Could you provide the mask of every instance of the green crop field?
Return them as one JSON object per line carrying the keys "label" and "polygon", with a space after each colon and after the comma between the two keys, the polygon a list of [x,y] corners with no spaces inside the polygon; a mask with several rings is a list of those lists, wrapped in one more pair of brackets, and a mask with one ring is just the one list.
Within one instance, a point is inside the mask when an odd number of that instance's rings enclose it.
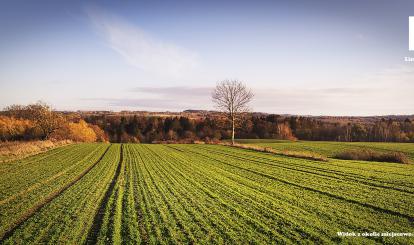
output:
{"label": "green crop field", "polygon": [[[379,162],[349,161],[330,159],[327,163],[216,145],[80,144],[75,144],[58,148],[23,159],[0,164],[0,238],[2,244],[127,244],[148,243],[152,244],[225,243],[237,244],[244,243],[311,243],[326,244],[339,242],[361,244],[379,243],[400,244],[414,243],[414,165]],[[374,147],[380,150],[400,150],[414,157],[414,144],[307,142],[250,142],[280,149],[309,150],[329,156],[348,147]],[[363,236],[373,232],[413,233],[413,237]],[[361,237],[348,237],[338,236],[338,232],[361,232]]]}
{"label": "green crop field", "polygon": [[326,156],[331,157],[337,153],[341,152],[345,150],[366,149],[372,149],[372,150],[385,152],[388,151],[397,151],[401,152],[406,153],[408,157],[414,160],[414,143],[395,143],[373,142],[338,142],[316,141],[297,141],[275,140],[265,140],[245,139],[243,140],[238,140],[239,143],[257,145],[265,147],[271,147],[275,149],[282,150],[304,151],[315,152]]}

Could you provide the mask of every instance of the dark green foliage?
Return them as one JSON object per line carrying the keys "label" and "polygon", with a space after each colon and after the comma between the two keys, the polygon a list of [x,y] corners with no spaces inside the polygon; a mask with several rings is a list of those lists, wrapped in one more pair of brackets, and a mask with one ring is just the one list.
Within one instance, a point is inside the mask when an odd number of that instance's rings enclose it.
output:
{"label": "dark green foliage", "polygon": [[[244,118],[239,123],[236,132],[236,138],[241,139],[294,139],[318,141],[330,141],[361,142],[365,141],[374,142],[414,142],[414,122],[409,119],[395,119],[383,120],[376,118],[348,122],[344,119],[330,120],[324,120],[310,117],[282,116],[278,115],[256,116],[251,115]],[[150,143],[154,141],[173,140],[177,142],[181,140],[213,140],[231,139],[231,129],[228,119],[216,116],[209,116],[192,119],[183,116],[179,117],[134,116],[114,116],[108,117],[104,115],[97,116],[84,116],[87,122],[99,125],[109,136],[111,142],[135,142]]]}

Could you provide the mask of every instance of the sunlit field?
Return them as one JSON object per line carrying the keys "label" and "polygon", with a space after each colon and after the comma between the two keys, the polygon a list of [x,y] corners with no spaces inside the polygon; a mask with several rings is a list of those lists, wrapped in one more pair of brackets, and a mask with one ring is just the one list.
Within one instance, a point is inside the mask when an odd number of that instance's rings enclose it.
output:
{"label": "sunlit field", "polygon": [[414,159],[414,143],[397,143],[375,142],[339,142],[317,141],[290,141],[284,140],[248,139],[242,140],[237,140],[237,142],[245,144],[257,145],[265,147],[271,147],[278,150],[283,150],[306,151],[318,153],[326,156],[331,157],[345,150],[368,149],[384,152],[391,151],[397,151],[402,152],[412,159]]}
{"label": "sunlit field", "polygon": [[[298,243],[314,242],[319,243],[344,242],[359,243],[382,242],[408,244],[413,237],[340,237],[337,232],[413,232],[414,172],[413,165],[407,164],[336,160],[331,158],[327,163],[216,145],[96,144],[76,144],[58,148],[23,159],[0,164],[0,233],[3,243],[115,243],[245,243]],[[328,156],[344,147],[372,147],[405,151],[411,155],[414,151],[413,144],[400,144],[305,142],[266,142],[261,144],[298,150],[317,151]]]}

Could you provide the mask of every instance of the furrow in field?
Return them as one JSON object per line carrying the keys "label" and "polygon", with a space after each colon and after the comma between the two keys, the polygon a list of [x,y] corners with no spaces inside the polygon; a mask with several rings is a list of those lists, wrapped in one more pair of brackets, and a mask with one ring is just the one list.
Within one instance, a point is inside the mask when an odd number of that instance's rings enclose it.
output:
{"label": "furrow in field", "polygon": [[9,224],[7,228],[4,232],[0,234],[0,240],[6,239],[12,235],[16,229],[18,229],[24,222],[30,218],[43,207],[52,201],[56,198],[66,190],[72,186],[93,169],[102,159],[105,155],[109,149],[109,145],[104,153],[100,157],[97,161],[88,167],[77,176],[61,188],[51,193],[41,201],[37,203],[29,209],[21,216],[16,220]]}
{"label": "furrow in field", "polygon": [[134,206],[137,213],[137,220],[141,235],[141,237],[144,243],[148,243],[150,240],[154,239],[153,234],[154,230],[151,224],[151,219],[149,203],[147,193],[143,184],[142,178],[142,174],[139,170],[138,164],[143,164],[143,160],[139,151],[135,151],[135,147],[130,146],[131,154],[131,170],[133,173],[133,184],[135,205]]}
{"label": "furrow in field", "polygon": [[[207,213],[201,209],[201,202],[195,202],[194,198],[195,194],[190,195],[191,185],[177,174],[176,170],[169,168],[170,163],[172,159],[165,160],[153,154],[148,157],[153,160],[154,171],[160,175],[160,184],[165,188],[164,192],[168,199],[174,204],[170,209],[175,209],[178,214],[175,216],[180,216],[181,222],[187,225],[187,233],[193,240],[197,239],[196,241],[207,238],[209,234],[213,231],[212,225],[207,223],[206,221],[211,214],[211,212]],[[199,216],[201,212],[204,216]]]}
{"label": "furrow in field", "polygon": [[139,173],[140,177],[139,181],[142,182],[141,187],[144,193],[147,205],[147,209],[149,218],[149,225],[151,230],[150,232],[151,236],[149,238],[151,242],[164,241],[170,237],[170,231],[166,228],[167,223],[165,218],[159,209],[160,207],[160,203],[154,195],[154,191],[152,189],[152,182],[148,182],[150,181],[148,174],[143,165],[148,164],[145,162],[137,165],[137,170]]}
{"label": "furrow in field", "polygon": [[[220,155],[227,157],[235,158],[241,160],[246,160],[272,166],[276,166],[288,170],[292,170],[311,175],[315,175],[324,179],[327,181],[341,182],[347,185],[351,183],[353,184],[366,186],[368,188],[376,187],[378,192],[382,192],[381,188],[401,192],[401,195],[407,195],[414,194],[414,189],[410,185],[405,182],[401,183],[393,183],[376,179],[365,178],[365,177],[361,175],[349,176],[346,174],[335,173],[331,174],[327,170],[315,168],[311,168],[304,166],[302,170],[299,166],[295,167],[296,166],[290,167],[293,163],[286,161],[288,162],[283,162],[279,160],[263,158],[259,157],[253,157],[249,155],[243,158],[243,153],[236,154],[225,151],[222,152],[209,149],[207,151]],[[311,171],[305,169],[307,169],[313,170]],[[401,188],[397,186],[403,186]],[[304,161],[304,165],[306,165]]]}
{"label": "furrow in field", "polygon": [[153,211],[156,215],[158,224],[160,227],[161,235],[156,239],[160,239],[160,241],[173,242],[177,243],[186,241],[182,233],[178,232],[179,226],[174,218],[174,216],[168,208],[168,204],[159,188],[157,176],[150,169],[151,162],[146,159],[147,161],[140,165],[142,173],[144,174],[150,197],[152,197],[154,204]]}
{"label": "furrow in field", "polygon": [[[320,229],[331,235],[335,234],[332,229],[344,230],[348,229],[370,231],[370,223],[360,223],[360,221],[367,220],[371,220],[372,215],[377,215],[378,213],[372,214],[366,210],[353,205],[352,210],[347,210],[350,208],[345,203],[334,200],[333,204],[330,199],[320,195],[309,193],[304,196],[302,188],[294,188],[291,186],[286,187],[282,185],[278,188],[269,189],[268,184],[262,182],[263,177],[255,175],[249,176],[240,172],[233,168],[229,168],[227,176],[236,173],[233,176],[241,175],[236,181],[251,188],[254,184],[259,192],[264,192],[275,199],[268,199],[265,194],[260,197],[253,196],[253,200],[269,200],[265,205],[279,211],[282,216],[291,215],[289,220],[297,220],[298,224],[309,224],[310,229]],[[226,173],[221,172],[218,168],[210,173],[206,172],[205,174],[213,176],[215,175],[226,176]],[[318,224],[319,219],[323,219],[328,222],[333,224],[327,227],[326,224]],[[208,165],[209,161],[199,159],[194,161],[201,162]],[[359,213],[354,218],[350,215],[350,211]],[[219,162],[214,161],[217,166],[226,166]],[[246,184],[245,179],[251,178],[250,184]],[[247,190],[243,190],[243,195],[250,194]],[[343,225],[337,227],[339,220]],[[267,179],[270,184],[274,185],[275,183]],[[325,233],[319,230],[318,231],[320,235]],[[256,187],[261,185],[264,184],[261,189]],[[339,239],[335,235],[332,239]],[[300,207],[299,211],[296,207]],[[240,189],[241,187],[236,188],[235,189]],[[187,154],[192,156],[193,154]],[[230,157],[228,160],[231,161]],[[342,212],[347,214],[342,214]]]}
{"label": "furrow in field", "polygon": [[214,231],[211,229],[211,225],[206,222],[207,216],[200,217],[200,215],[203,211],[201,210],[200,203],[195,201],[188,196],[189,191],[186,192],[184,188],[189,187],[188,184],[182,182],[170,174],[168,169],[164,167],[164,165],[169,163],[164,163],[159,164],[163,166],[159,166],[156,166],[159,171],[161,179],[160,184],[162,184],[165,189],[165,194],[171,201],[174,204],[169,206],[170,209],[175,209],[177,213],[175,216],[176,219],[180,219],[180,223],[185,224],[179,229],[185,229],[186,237],[187,235],[192,242],[207,238]]}
{"label": "furrow in field", "polygon": [[[203,162],[203,165],[211,165],[206,169],[202,170],[203,173],[208,176],[213,176],[217,175],[222,177],[215,186],[217,190],[221,184],[224,189],[220,189],[220,193],[228,193],[229,198],[233,198],[240,199],[240,203],[249,203],[252,207],[259,208],[263,212],[258,214],[263,222],[266,218],[271,225],[272,222],[276,223],[285,220],[285,223],[279,224],[282,226],[291,226],[296,223],[297,227],[301,224],[308,222],[305,220],[294,221],[300,213],[304,217],[311,217],[318,218],[312,213],[304,213],[304,210],[298,209],[290,203],[284,202],[281,203],[280,196],[276,196],[275,198],[271,198],[265,194],[263,188],[253,188],[251,184],[247,185],[244,178],[240,178],[239,173],[234,171],[224,172],[219,168],[214,168],[214,165],[205,160],[198,159],[198,162]],[[303,234],[308,233],[308,236],[313,236],[315,237],[323,231],[320,230],[311,231],[307,228],[306,232],[300,228],[295,228]],[[248,211],[254,214],[255,210]],[[183,157],[180,161],[186,161]],[[273,204],[278,202],[280,206]],[[286,214],[292,215],[287,218]],[[251,183],[256,183],[254,179]],[[239,191],[232,191],[230,190],[241,190]],[[289,209],[282,210],[287,207]],[[226,184],[222,185],[221,182]],[[274,209],[270,208],[274,206]]]}
{"label": "furrow in field", "polygon": [[[252,172],[277,181],[294,186],[296,186],[307,190],[325,195],[342,201],[346,201],[350,203],[357,204],[377,211],[394,215],[404,218],[410,221],[414,221],[414,217],[411,215],[409,213],[411,209],[406,209],[408,213],[399,211],[395,207],[394,209],[386,208],[370,203],[360,201],[352,198],[344,192],[345,196],[338,195],[326,190],[322,190],[308,185],[298,184],[300,183],[290,181],[284,178],[279,177],[273,174],[268,174],[261,170],[258,170],[258,168],[251,168],[243,167],[239,164],[232,164],[225,161],[225,159],[220,159],[217,155],[212,156],[212,154],[206,154],[199,151],[191,151],[194,153],[202,155],[206,157],[211,158],[224,164],[226,164],[234,167],[240,169]],[[317,186],[319,185],[316,182],[311,184]],[[387,200],[388,202],[395,200]],[[244,162],[245,166],[248,163]],[[253,166],[252,164],[248,166]],[[407,205],[410,203],[406,203]]]}
{"label": "furrow in field", "polygon": [[[392,190],[386,190],[378,188],[372,186],[366,187],[337,179],[325,179],[320,177],[314,178],[307,174],[295,174],[290,171],[284,170],[278,167],[276,169],[271,166],[264,167],[263,165],[270,165],[267,163],[261,163],[260,168],[257,164],[245,162],[244,166],[249,167],[254,170],[274,176],[278,176],[282,175],[285,177],[291,177],[290,183],[298,183],[300,180],[300,185],[326,193],[330,193],[334,196],[339,196],[358,203],[363,203],[371,207],[377,207],[380,209],[387,210],[395,215],[399,214],[409,219],[413,218],[411,206],[409,202],[406,202],[406,195]],[[224,160],[230,156],[225,157],[215,154],[213,158]],[[391,200],[385,197],[389,195],[399,197]],[[204,154],[204,149],[197,151],[201,154]]]}
{"label": "furrow in field", "polygon": [[[94,155],[98,150],[99,152],[99,148],[97,148],[93,150],[93,151],[83,158],[77,161],[73,164],[65,168],[61,171],[47,178],[43,179],[38,182],[35,183],[27,188],[20,191],[12,195],[11,195],[6,198],[2,200],[0,200],[0,206],[5,204],[15,199],[44,185],[60,177],[71,170],[77,167],[78,167],[78,163],[82,163],[82,161],[88,157]],[[61,159],[60,161],[65,162],[65,159]],[[33,175],[31,175],[33,179],[35,179]],[[7,192],[11,193],[11,190]],[[69,159],[70,155],[68,155]]]}
{"label": "furrow in field", "polygon": [[[401,143],[403,144],[387,143],[383,143],[387,145],[387,147],[374,146],[379,144],[364,142],[359,144],[347,143],[342,142],[338,143],[332,142],[308,142],[292,143],[290,142],[285,144],[283,143],[273,143],[268,144],[264,143],[257,144],[264,147],[271,147],[278,150],[292,150],[301,151],[305,150],[311,152],[316,152],[331,157],[337,153],[350,149],[376,149],[382,151],[402,151],[412,156],[414,151],[413,144]],[[343,168],[353,169],[359,171],[367,170],[379,173],[390,172],[395,172],[392,174],[403,176],[414,176],[414,173],[410,173],[396,172],[396,171],[407,168],[403,164],[387,163],[382,163],[370,162],[364,163],[360,161],[356,161],[356,164],[350,164],[355,161],[350,161],[335,161]],[[377,167],[381,167],[382,170],[375,169],[373,166]],[[401,150],[407,147],[407,150]],[[315,146],[315,144],[319,145],[321,146]],[[390,146],[394,146],[390,148]]]}
{"label": "furrow in field", "polygon": [[[328,198],[324,195],[318,195],[318,193],[309,193],[294,201],[297,202],[303,202],[301,207],[305,210],[309,210],[314,203],[316,209],[311,212],[317,211],[321,218],[327,216],[325,221],[334,221],[338,219],[344,221],[348,228],[352,230],[362,230],[366,231],[382,229],[386,227],[396,227],[396,224],[400,227],[399,229],[403,230],[412,229],[412,223],[409,221],[399,221],[400,223],[394,223],[394,218],[388,216],[382,212],[379,212],[374,210],[370,211],[361,206],[350,206],[345,202],[336,199]],[[303,188],[291,186],[287,185],[286,190],[298,189],[297,194],[293,193],[292,200],[303,192]],[[267,178],[256,174],[256,182],[261,178]],[[219,166],[227,166],[214,160],[212,160]],[[330,225],[331,231],[330,229],[331,235],[335,233],[331,229],[335,227]],[[196,161],[206,163],[207,161],[200,159]],[[375,222],[377,222],[381,220],[381,225],[377,226]],[[232,167],[231,172],[237,172],[237,169],[233,168]],[[289,205],[295,206],[299,203],[290,203]],[[367,222],[373,220],[374,216],[376,218],[374,222]],[[277,189],[285,191],[285,188],[282,184],[283,189]],[[188,155],[195,155],[187,151]],[[225,159],[231,162],[231,158]],[[334,238],[338,239],[336,233]],[[223,175],[217,172],[216,175]],[[338,230],[344,230],[339,227]],[[326,216],[325,213],[331,214]],[[315,203],[315,199],[319,201]],[[249,174],[248,170],[245,171]],[[325,208],[321,207],[322,204]],[[301,200],[305,198],[305,201]],[[355,217],[353,215],[355,211]],[[333,222],[334,225],[337,223]],[[280,196],[276,198],[283,197]]]}
{"label": "furrow in field", "polygon": [[109,198],[110,198],[114,190],[115,185],[117,182],[120,173],[123,160],[123,145],[121,145],[120,150],[120,155],[116,170],[114,175],[108,187],[105,192],[104,196],[101,201],[99,205],[99,207],[93,219],[92,226],[89,231],[87,237],[87,243],[90,244],[96,244],[97,242],[98,236],[103,224],[103,220],[105,215],[105,211],[107,207],[109,202]]}
{"label": "furrow in field", "polygon": [[[249,209],[250,206],[242,205],[245,203],[254,203],[255,201],[251,199],[243,197],[243,195],[234,190],[234,186],[232,187],[224,184],[224,180],[219,180],[212,178],[205,177],[215,175],[205,170],[203,170],[202,174],[194,179],[204,179],[203,184],[205,185],[209,185],[210,192],[214,190],[215,193],[212,195],[219,195],[222,201],[224,197],[225,201],[223,203],[224,207],[231,210],[237,214],[239,219],[244,219],[247,225],[255,227],[260,231],[264,232],[271,237],[278,237],[278,235],[273,231],[277,231],[281,228],[274,226],[274,219],[270,220],[265,224],[263,223],[268,211],[264,206],[260,206],[259,202],[252,206],[258,205],[261,207],[257,209]],[[291,226],[286,221],[282,226]],[[194,170],[192,173],[194,178],[197,174]],[[307,232],[301,230],[301,231],[304,236]],[[260,221],[256,220],[257,217],[261,217]],[[283,230],[284,233],[288,232],[287,230]],[[262,212],[261,210],[266,210]]]}
{"label": "furrow in field", "polygon": [[148,158],[146,162],[145,167],[148,172],[153,184],[154,184],[155,189],[154,189],[159,196],[161,201],[163,202],[162,204],[165,208],[165,212],[170,221],[168,224],[171,226],[172,233],[172,237],[176,242],[181,243],[194,243],[194,240],[190,234],[187,228],[180,217],[177,213],[177,207],[171,203],[171,199],[166,197],[168,192],[162,184],[163,182],[162,173],[158,171],[154,168],[156,163],[156,159],[152,158]]}
{"label": "furrow in field", "polygon": [[[256,200],[264,200],[269,201],[265,204],[272,206],[272,202],[280,202],[280,197],[272,198],[266,194],[264,186],[259,185],[262,183],[255,183],[259,180],[253,178],[249,183],[249,179],[239,173],[234,171],[230,171],[226,169],[219,168],[216,163],[212,163],[210,159],[210,161],[202,160],[204,167],[198,166],[197,168],[201,170],[205,174],[213,176],[216,175],[222,176],[221,180],[226,183],[225,187],[229,189],[237,190],[241,190],[240,188],[248,191],[247,194],[253,198],[249,201],[256,204],[260,207],[263,203],[256,203],[255,199]],[[261,208],[272,214],[280,216],[283,213],[278,213],[273,210],[268,208],[270,206],[265,206]],[[283,207],[290,205],[292,203],[286,203],[279,203]],[[189,161],[189,159],[181,156],[181,161]],[[294,211],[296,212],[296,215],[304,211],[299,209]],[[238,191],[237,195],[246,195],[246,192],[240,193]],[[294,223],[294,221],[288,219],[287,222]],[[289,210],[284,210],[283,215],[284,213]],[[197,160],[201,162],[201,159]],[[307,213],[306,215],[312,215]],[[282,217],[285,219],[287,217]]]}
{"label": "furrow in field", "polygon": [[140,228],[138,222],[138,216],[135,210],[135,195],[133,187],[134,182],[132,167],[130,163],[132,156],[129,149],[128,145],[124,145],[124,151],[125,167],[124,171],[125,181],[125,189],[122,204],[123,215],[122,216],[122,242],[126,244],[136,244],[141,243],[140,232],[139,233]]}
{"label": "furrow in field", "polygon": [[86,240],[89,229],[92,225],[93,218],[100,202],[115,173],[117,159],[119,155],[119,150],[118,145],[111,145],[109,149],[100,161],[84,176],[77,182],[52,201],[46,205],[38,212],[24,223],[13,235],[7,242],[14,242],[23,244],[29,242],[37,244],[45,244],[43,243],[58,244],[66,243],[69,244],[82,243]]}
{"label": "furrow in field", "polygon": [[[191,230],[188,226],[189,214],[183,210],[186,208],[182,206],[182,202],[179,201],[176,196],[178,192],[171,191],[173,187],[166,183],[169,179],[170,176],[168,176],[165,168],[160,167],[160,163],[163,165],[167,164],[166,162],[162,162],[154,155],[150,155],[148,154],[146,160],[147,163],[152,163],[147,165],[152,173],[156,174],[157,178],[158,190],[161,193],[166,204],[173,217],[176,221],[179,231],[182,231],[187,240],[186,242],[194,243],[196,241],[192,233],[198,231]],[[144,149],[148,153],[150,153],[150,149]],[[185,218],[188,221],[184,221]]]}
{"label": "furrow in field", "polygon": [[[413,176],[409,171],[404,171],[406,174],[401,173],[407,166],[402,164],[394,163],[379,163],[380,167],[377,162],[366,162],[360,161],[356,162],[332,159],[328,162],[301,161],[300,163],[295,163],[297,159],[290,157],[285,157],[285,163],[287,162],[291,165],[301,168],[309,168],[320,171],[336,173],[341,175],[359,178],[363,178],[367,180],[371,180],[375,182],[379,182],[393,184],[406,185],[410,187],[414,187]],[[243,155],[263,160],[275,160],[275,156],[271,154],[263,154],[258,156],[255,151],[230,148],[226,150],[222,148],[221,151],[230,152],[237,149],[239,153]],[[397,172],[396,169],[380,171],[377,169],[389,164],[394,165],[401,165]],[[367,169],[361,168],[365,165],[369,165]],[[210,149],[215,148],[212,145]]]}
{"label": "furrow in field", "polygon": [[[93,224],[92,223],[95,212],[98,208],[98,202],[102,199],[107,186],[115,172],[116,160],[119,150],[116,145],[111,145],[110,149],[96,166],[85,176],[73,186],[67,190],[49,205],[43,209],[39,216],[38,220],[42,221],[37,227],[41,232],[36,237],[36,243],[54,243],[59,244],[64,242],[71,243],[86,241],[88,232]],[[41,223],[47,224],[47,228],[42,228]],[[63,225],[61,220],[64,220]],[[30,228],[32,230],[37,228]]]}
{"label": "furrow in field", "polygon": [[228,150],[223,148],[219,150],[211,147],[207,147],[202,149],[213,153],[243,160],[255,161],[259,163],[273,165],[290,170],[292,170],[315,175],[319,175],[325,177],[338,179],[340,178],[357,182],[370,186],[373,186],[382,188],[395,190],[411,194],[414,194],[414,183],[404,182],[400,181],[396,183],[377,178],[370,178],[366,177],[361,173],[358,174],[354,173],[345,173],[342,171],[330,169],[330,163],[320,163],[317,165],[311,161],[301,161],[301,164],[297,164],[290,158],[285,157],[285,162],[281,161],[280,159],[273,156],[265,156],[268,154],[253,154],[249,151],[244,152],[237,149],[237,154],[229,148]]}
{"label": "furrow in field", "polygon": [[75,163],[79,163],[89,156],[90,156],[92,151],[98,150],[98,145],[90,144],[83,145],[77,145],[64,154],[60,155],[54,155],[34,164],[24,167],[20,167],[20,162],[12,162],[13,166],[17,167],[17,171],[13,171],[0,174],[1,179],[0,180],[0,199],[3,200],[8,197],[13,195],[20,191],[28,188],[34,184],[42,180],[54,175]]}
{"label": "furrow in field", "polygon": [[[242,239],[241,235],[252,232],[252,230],[247,228],[245,223],[241,222],[234,222],[235,218],[236,219],[244,218],[239,213],[213,193],[208,189],[198,182],[193,180],[194,176],[191,176],[191,172],[183,175],[187,180],[193,182],[188,185],[186,191],[190,193],[194,191],[193,199],[195,196],[197,201],[194,205],[199,208],[207,205],[204,212],[207,220],[210,220],[212,229],[218,229],[222,235],[227,241],[231,241],[236,242],[235,238]],[[177,169],[171,169],[173,173],[177,172]],[[239,234],[239,236],[235,236],[234,234]],[[162,163],[164,164],[167,162],[163,161]],[[198,188],[193,188],[196,186]],[[221,205],[216,205],[219,203]],[[279,238],[282,240],[284,238]]]}
{"label": "furrow in field", "polygon": [[[198,207],[198,211],[203,213],[204,218],[198,218],[198,222],[194,224],[202,222],[201,220],[209,220],[210,224],[203,223],[203,227],[199,227],[187,228],[194,233],[200,233],[200,230],[206,230],[210,231],[215,229],[209,227],[215,227],[216,230],[218,227],[221,234],[228,239],[231,237],[226,232],[233,229],[246,230],[246,228],[235,224],[231,227],[230,227],[224,223],[218,223],[217,221],[221,219],[221,221],[226,217],[226,223],[228,224],[232,219],[230,218],[221,211],[217,211],[213,201],[211,199],[210,192],[207,196],[206,193],[201,194],[206,197],[207,201],[202,198],[200,193],[190,195],[192,190],[194,189],[194,184],[187,184],[188,180],[187,179],[187,183],[181,182],[177,187],[186,187],[181,191],[186,194],[180,196],[177,200],[175,207],[179,206],[183,207],[182,209],[186,210],[181,213],[181,215],[188,217],[188,220],[197,220],[198,215],[193,212],[187,212],[188,208],[182,203],[192,198],[193,203],[189,205],[193,207]],[[180,173],[175,169],[167,169],[167,166],[172,162],[172,158],[166,159],[161,158],[166,154],[161,154],[162,156],[157,155],[153,150],[151,155],[149,155],[149,159],[156,159],[154,172],[166,174],[161,178],[163,184],[167,180],[171,179],[169,173]],[[171,192],[171,196],[168,198],[174,199],[177,195],[179,188],[177,188],[175,192]],[[213,211],[220,214],[220,218],[216,217],[213,221],[211,220]],[[165,188],[171,190],[175,186],[170,184],[165,184]],[[199,209],[204,207],[203,203],[211,206],[204,210]],[[194,202],[194,197],[196,197],[198,202]],[[161,149],[157,149],[157,153],[158,152],[162,151],[162,147]],[[186,223],[191,225],[193,221]],[[175,174],[173,175],[176,177],[179,177]],[[187,174],[186,178],[190,178]],[[214,233],[212,236],[216,236]],[[164,166],[166,168],[163,170]]]}
{"label": "furrow in field", "polygon": [[139,229],[137,213],[135,211],[135,195],[133,187],[133,173],[131,169],[130,158],[132,157],[128,146],[129,145],[123,144],[124,166],[124,174],[123,172],[124,180],[124,189],[122,199],[122,206],[121,229],[122,244],[136,244],[141,243],[140,233]]}
{"label": "furrow in field", "polygon": [[[65,173],[43,185],[35,185],[35,188],[30,189],[20,194],[15,198],[13,198],[0,205],[0,234],[6,231],[10,225],[15,223],[18,219],[39,203],[43,203],[44,199],[53,194],[59,192],[60,189],[73,179],[80,175],[83,171],[99,159],[105,150],[106,146],[104,144],[100,145],[82,145],[78,147],[83,147],[90,152],[84,152],[78,156],[82,159],[72,164],[76,167],[69,166],[70,161],[61,164],[68,166],[72,170],[70,171],[64,170]],[[32,176],[35,178],[41,176],[50,176],[47,170],[42,169],[31,173],[26,173],[25,170],[22,170],[25,175]],[[15,178],[12,182],[25,182],[24,178]],[[57,169],[61,169],[62,167],[55,163]]]}
{"label": "furrow in field", "polygon": [[121,244],[122,242],[121,231],[122,227],[122,203],[124,188],[124,175],[125,171],[124,150],[124,146],[125,145],[121,144],[121,152],[117,155],[119,155],[119,159],[118,164],[119,172],[116,172],[117,178],[113,178],[114,182],[113,186],[109,190],[110,190],[106,196],[104,208],[101,205],[100,212],[104,210],[104,214],[99,224],[100,228],[99,228],[96,240],[97,240],[96,244],[104,244],[108,243],[115,244]]}
{"label": "furrow in field", "polygon": [[[171,169],[173,173],[178,173],[185,178],[188,178],[185,180],[193,182],[186,186],[185,185],[187,193],[194,193],[192,196],[193,205],[200,212],[205,214],[204,217],[208,220],[211,218],[214,211],[217,207],[217,203],[211,200],[211,194],[196,182],[194,182],[192,178],[188,176],[184,175],[175,169]],[[221,218],[213,221],[212,226],[219,230],[224,231],[222,235],[228,239],[228,241],[232,241],[233,237],[227,234],[230,230],[237,228],[240,225],[235,224],[231,227],[227,225],[230,224],[232,219],[228,218],[227,214],[221,213]],[[208,199],[205,200],[201,199],[202,196],[207,194]],[[204,205],[209,205],[211,203],[211,207],[204,208]],[[141,150],[140,153],[145,155],[145,151]],[[224,229],[220,229],[221,225],[224,225]],[[200,187],[200,191],[198,188],[194,188],[195,186]],[[183,186],[186,182],[182,182]],[[195,196],[198,199],[194,200]],[[199,202],[193,202],[197,200]],[[144,158],[147,159],[149,158]]]}
{"label": "furrow in field", "polygon": [[[272,155],[241,149],[209,145],[166,145],[112,144],[107,148],[84,144],[51,152],[49,157],[41,155],[22,161],[32,171],[36,181],[29,180],[27,176],[15,187],[8,185],[13,195],[23,190],[29,190],[4,204],[10,205],[21,198],[23,204],[17,203],[15,207],[38,200],[43,204],[39,207],[35,206],[30,214],[11,228],[0,243],[8,244],[45,243],[60,244],[64,243],[109,244],[218,244],[229,243],[233,244],[310,243],[326,244],[335,243],[395,243],[408,244],[410,238],[364,237],[355,238],[339,237],[336,232],[341,231],[369,232],[376,231],[412,232],[414,228],[414,213],[408,209],[413,200],[413,181],[409,176],[397,175],[410,168],[406,166],[392,166],[376,163],[371,167],[378,171],[371,171],[366,164],[358,173],[358,163],[348,162],[353,168],[347,168],[342,162],[334,160],[328,163]],[[68,171],[54,179],[30,190],[35,183],[42,183],[61,171]],[[59,159],[59,154],[65,158],[64,162],[56,166],[49,161]],[[28,174],[23,169],[20,173],[13,164],[15,180],[21,174]],[[76,161],[76,167],[66,170],[70,165],[71,154]],[[15,220],[10,215],[7,220]],[[50,167],[52,173],[46,172]]]}

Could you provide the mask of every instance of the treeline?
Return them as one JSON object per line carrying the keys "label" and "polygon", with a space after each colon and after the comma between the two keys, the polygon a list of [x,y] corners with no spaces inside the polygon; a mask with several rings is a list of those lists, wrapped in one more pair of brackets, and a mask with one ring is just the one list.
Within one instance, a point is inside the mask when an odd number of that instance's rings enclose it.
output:
{"label": "treeline", "polygon": [[403,120],[390,119],[382,118],[375,121],[350,123],[336,122],[335,123],[322,121],[311,118],[304,117],[300,118],[294,117],[290,117],[290,125],[294,134],[298,139],[307,140],[316,140],[356,142],[360,141],[375,142],[414,142],[414,121],[407,118]]}
{"label": "treeline", "polygon": [[[187,142],[197,140],[204,140],[206,141],[227,139],[231,138],[231,130],[228,121],[217,117],[198,119],[196,120],[185,117],[145,117],[141,116],[121,117],[113,116],[109,117],[103,116],[89,116],[84,119],[91,124],[100,125],[108,136],[111,142],[143,142],[148,143],[166,141],[182,141]],[[269,116],[265,118],[251,117],[241,122],[236,134],[238,138],[261,138],[284,139],[296,139],[292,133],[291,129],[287,121],[277,119],[278,116]]]}
{"label": "treeline", "polygon": [[24,106],[20,105],[13,105],[8,107],[3,110],[0,116],[0,141],[6,141],[29,140],[71,140],[77,142],[93,142],[97,141],[101,142],[108,141],[105,133],[99,126],[86,123],[84,120],[69,114],[69,115],[54,111],[50,106],[41,102]]}
{"label": "treeline", "polygon": [[[125,116],[114,114],[103,114],[95,115],[79,113],[68,113],[56,112],[49,106],[40,102],[24,106],[14,105],[5,108],[0,114],[0,141],[29,140],[41,140],[50,139],[63,140],[67,139],[79,142],[92,142],[97,141],[149,143],[169,141],[174,142],[190,142],[198,140],[209,141],[231,139],[231,130],[230,123],[223,117],[214,115],[192,119],[185,117],[164,117],[129,115]],[[345,141],[414,142],[414,121],[409,119],[400,119],[380,118],[376,120],[366,120],[362,119],[356,122],[348,122],[339,120],[333,121],[320,120],[316,118],[308,117],[269,115],[261,115],[257,116],[249,115],[238,122],[236,133],[236,138],[245,139],[276,139],[328,141]]]}
{"label": "treeline", "polygon": [[[277,115],[269,115],[265,116],[253,116],[247,117],[240,121],[236,133],[236,138],[253,139],[288,139],[292,140],[297,139],[304,140],[349,141],[408,142],[414,142],[414,122],[408,119],[404,120],[380,119],[375,122],[360,122],[356,123],[334,122],[327,122],[308,117],[285,117]],[[155,117],[133,116],[112,116],[101,115],[97,116],[87,116],[83,118],[90,124],[98,125],[102,128],[111,142],[143,142],[147,143],[165,141],[221,140],[231,138],[231,132],[229,124],[225,119],[217,117],[209,117],[197,119],[190,119],[186,117]]]}

